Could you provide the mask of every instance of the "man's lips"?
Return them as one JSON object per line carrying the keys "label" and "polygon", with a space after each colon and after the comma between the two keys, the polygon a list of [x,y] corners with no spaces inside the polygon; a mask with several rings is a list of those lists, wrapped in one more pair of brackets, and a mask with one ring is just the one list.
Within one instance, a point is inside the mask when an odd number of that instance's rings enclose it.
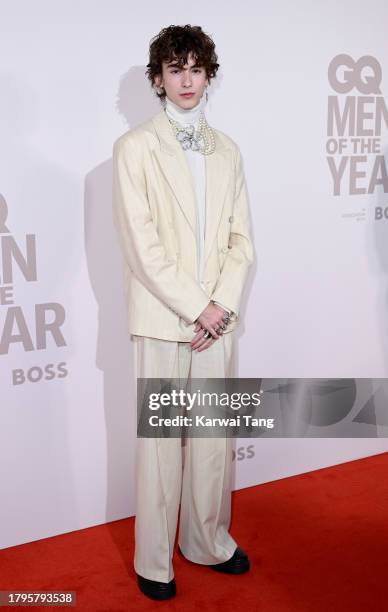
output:
{"label": "man's lips", "polygon": [[188,92],[186,93],[179,94],[182,96],[185,97],[190,97],[194,95],[194,92]]}

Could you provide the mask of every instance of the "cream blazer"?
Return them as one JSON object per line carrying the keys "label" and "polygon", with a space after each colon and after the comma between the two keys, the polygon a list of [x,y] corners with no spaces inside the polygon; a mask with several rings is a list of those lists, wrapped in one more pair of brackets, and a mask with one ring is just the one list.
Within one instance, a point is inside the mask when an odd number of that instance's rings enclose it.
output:
{"label": "cream blazer", "polygon": [[197,248],[196,237],[197,209],[193,179],[183,150],[174,135],[166,113],[163,109],[151,119],[126,132],[115,141],[113,147],[113,218],[124,260],[124,288],[127,307],[129,332],[133,334],[175,341],[191,341],[194,335],[194,322],[212,298],[233,311],[230,322],[224,333],[230,332],[238,325],[240,302],[249,267],[254,262],[254,252],[249,229],[249,213],[246,186],[239,148],[232,139],[214,128],[216,147],[213,153],[205,156],[206,172],[206,206],[203,279],[197,277]]}

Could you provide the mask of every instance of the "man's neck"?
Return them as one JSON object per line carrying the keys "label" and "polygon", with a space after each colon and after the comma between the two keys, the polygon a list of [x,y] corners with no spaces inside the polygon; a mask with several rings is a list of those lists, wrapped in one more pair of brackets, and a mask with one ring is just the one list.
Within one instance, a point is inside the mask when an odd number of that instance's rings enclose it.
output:
{"label": "man's neck", "polygon": [[166,96],[166,102],[165,111],[168,117],[182,125],[194,124],[194,125],[198,123],[201,112],[204,110],[205,103],[204,96],[200,100],[197,105],[190,109],[183,109],[173,102]]}

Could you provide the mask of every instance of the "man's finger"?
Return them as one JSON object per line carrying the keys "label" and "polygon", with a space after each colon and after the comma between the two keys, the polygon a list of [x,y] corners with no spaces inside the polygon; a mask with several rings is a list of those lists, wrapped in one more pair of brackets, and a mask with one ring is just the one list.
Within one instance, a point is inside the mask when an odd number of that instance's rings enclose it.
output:
{"label": "man's finger", "polygon": [[193,337],[191,341],[190,341],[192,346],[194,346],[192,345],[198,341],[198,340],[202,339],[205,332],[205,329],[201,328],[200,329],[197,334]]}
{"label": "man's finger", "polygon": [[[202,328],[191,341],[191,344],[193,348],[195,341],[196,343],[198,339],[202,339],[205,332],[206,332],[206,328]],[[207,337],[214,337],[212,338],[217,339],[219,338],[219,336],[216,331],[212,328],[210,329],[213,329],[213,334],[212,332],[211,336],[208,335]]]}
{"label": "man's finger", "polygon": [[202,329],[197,335],[199,337],[195,337],[191,342],[191,348],[195,350],[196,349],[200,346],[202,346],[206,341],[207,343],[209,340],[214,341],[218,340],[218,335],[216,339],[215,339],[211,336],[206,337],[205,339],[204,334],[206,330]]}
{"label": "man's finger", "polygon": [[216,341],[214,338],[209,338],[198,348],[197,352],[200,352],[207,349],[208,348]]}
{"label": "man's finger", "polygon": [[211,326],[209,329],[209,331],[211,334],[213,338],[218,339],[218,337],[219,337],[217,332],[215,328]]}
{"label": "man's finger", "polygon": [[[196,349],[208,340],[208,338],[204,338],[202,333],[199,338],[193,343],[191,347],[195,350]],[[211,335],[210,338],[212,339]]]}

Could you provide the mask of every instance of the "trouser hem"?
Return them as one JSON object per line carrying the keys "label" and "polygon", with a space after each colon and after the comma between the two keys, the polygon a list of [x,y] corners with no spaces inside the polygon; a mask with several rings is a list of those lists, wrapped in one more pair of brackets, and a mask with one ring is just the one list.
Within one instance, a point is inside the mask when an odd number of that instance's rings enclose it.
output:
{"label": "trouser hem", "polygon": [[220,559],[215,561],[213,556],[208,558],[208,560],[204,560],[204,557],[201,558],[201,560],[196,559],[191,556],[186,554],[183,548],[180,545],[180,548],[185,558],[191,562],[202,565],[217,565],[217,564],[225,562],[231,559],[234,553],[237,548],[237,546],[234,547],[233,552],[232,552],[228,555],[226,559]]}
{"label": "trouser hem", "polygon": [[137,574],[147,579],[165,583],[168,584],[174,577],[174,573],[170,579],[166,578],[166,574],[162,574],[155,572],[144,570],[140,568],[134,568],[136,573]]}

